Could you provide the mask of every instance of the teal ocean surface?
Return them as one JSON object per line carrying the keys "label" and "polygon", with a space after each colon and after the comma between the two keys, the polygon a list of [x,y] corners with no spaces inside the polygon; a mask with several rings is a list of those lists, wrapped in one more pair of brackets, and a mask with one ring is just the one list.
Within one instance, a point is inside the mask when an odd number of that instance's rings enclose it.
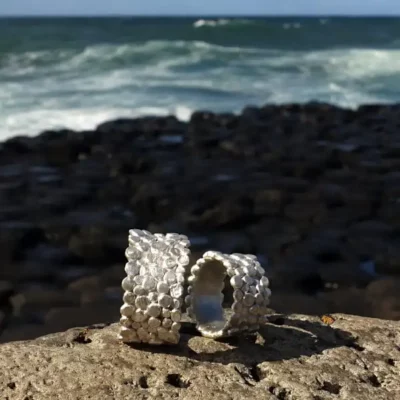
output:
{"label": "teal ocean surface", "polygon": [[247,105],[261,105],[267,103],[305,102],[315,100],[351,107],[374,102],[398,102],[400,98],[400,18],[282,18],[235,19],[227,18],[46,18],[0,19],[0,140],[15,135],[34,135],[45,129],[67,127],[74,129],[89,129],[108,119],[145,115],[160,115],[173,114],[183,120],[188,119],[193,110],[202,109],[237,112]]}

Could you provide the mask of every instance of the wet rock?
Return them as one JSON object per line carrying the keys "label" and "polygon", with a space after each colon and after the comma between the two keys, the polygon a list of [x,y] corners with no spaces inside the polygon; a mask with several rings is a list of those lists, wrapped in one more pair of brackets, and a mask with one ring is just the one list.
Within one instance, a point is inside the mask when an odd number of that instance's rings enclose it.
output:
{"label": "wet rock", "polygon": [[[74,291],[83,304],[97,304],[119,296],[117,288],[123,277],[124,253],[128,228],[139,227],[155,232],[177,232],[188,234],[193,241],[191,262],[212,246],[228,252],[239,251],[253,253],[270,262],[268,273],[275,291],[298,297],[304,311],[315,310],[309,299],[317,296],[327,310],[358,311],[379,317],[380,309],[388,318],[396,317],[396,304],[380,291],[373,306],[365,297],[371,281],[397,277],[400,222],[400,192],[398,144],[395,127],[400,123],[399,106],[381,105],[353,110],[318,103],[247,107],[241,115],[195,112],[187,124],[173,117],[126,119],[108,122],[91,131],[77,132],[66,130],[45,132],[35,138],[13,138],[0,145],[0,252],[2,256],[0,279],[9,282],[20,291],[42,288]],[[85,283],[85,274],[98,278],[97,284]]]}
{"label": "wet rock", "polygon": [[3,148],[8,154],[12,153],[16,153],[20,155],[32,153],[37,149],[37,141],[33,138],[25,136],[17,136],[11,138],[7,140],[3,143]]}
{"label": "wet rock", "polygon": [[303,251],[311,256],[317,261],[323,264],[331,264],[351,259],[351,254],[348,253],[349,249],[346,242],[346,235],[344,230],[326,230],[322,229],[311,232],[309,236],[303,243]]}
{"label": "wet rock", "polygon": [[104,322],[114,322],[118,320],[120,316],[118,307],[111,303],[104,302],[102,303],[93,303],[81,305],[80,307],[52,307],[47,313],[45,317],[45,325],[53,332],[68,329],[77,326],[82,326]]}
{"label": "wet rock", "polygon": [[218,228],[234,228],[239,226],[242,224],[247,224],[253,220],[252,205],[248,199],[243,198],[241,199],[222,199],[221,202],[209,207],[200,207],[192,209],[190,213],[184,215],[184,220],[190,229],[196,229],[200,230]]}
{"label": "wet rock", "polygon": [[[0,332],[2,331],[3,325],[4,322],[6,318],[6,314],[2,311],[0,311]],[[0,339],[1,337],[1,332],[0,334]]]}
{"label": "wet rock", "polygon": [[107,228],[100,225],[101,226],[94,226],[82,227],[79,233],[72,235],[69,239],[68,247],[73,254],[84,259],[86,264],[93,265],[100,265],[109,264],[118,261],[125,256],[121,253],[122,247],[116,252],[112,241],[112,237],[110,237],[110,233]]}
{"label": "wet rock", "polygon": [[203,112],[199,111],[192,114],[188,128],[189,145],[200,148],[218,146],[220,142],[229,138],[232,132],[226,129],[226,122],[219,119],[217,115],[209,112]]}
{"label": "wet rock", "polygon": [[97,275],[93,275],[95,276],[88,276],[75,280],[68,285],[68,288],[71,290],[81,292],[87,292],[98,291],[103,288],[102,287],[101,281],[99,276]]}
{"label": "wet rock", "polygon": [[383,278],[370,283],[366,289],[365,295],[368,301],[371,305],[371,315],[377,317],[383,314],[387,319],[400,320],[400,299],[399,295],[400,287],[400,279],[396,278]]}
{"label": "wet rock", "polygon": [[25,166],[18,163],[7,163],[6,165],[2,165],[2,167],[0,171],[0,175],[2,182],[13,181],[14,181],[19,178],[22,178],[24,173],[26,169]]}
{"label": "wet rock", "polygon": [[43,264],[38,262],[27,260],[23,260],[11,263],[6,266],[1,274],[5,279],[9,279],[13,281],[22,280],[34,280],[51,281],[56,277],[57,273],[57,268],[55,268],[53,264],[49,263],[45,263]]}
{"label": "wet rock", "polygon": [[145,117],[134,119],[123,118],[103,123],[96,128],[96,132],[100,133],[105,141],[114,145],[118,145],[123,144],[122,138],[129,142],[136,139],[140,139],[142,135],[148,140],[152,137],[156,137],[163,133],[165,134],[180,133],[184,130],[185,124],[177,120],[176,117],[169,116],[167,117]]}
{"label": "wet rock", "polygon": [[29,213],[29,212],[26,208],[18,206],[11,206],[7,207],[8,206],[1,208],[0,215],[0,221],[3,220],[3,221],[12,220],[20,220],[27,217]]}
{"label": "wet rock", "polygon": [[197,235],[199,236],[190,235],[189,238],[191,244],[191,248],[194,250],[204,250],[209,247],[209,244],[210,242],[208,237],[204,235]]}
{"label": "wet rock", "polygon": [[111,286],[106,288],[104,292],[104,300],[116,305],[116,306],[120,305],[123,294],[124,293],[122,289],[120,284],[116,285],[118,286]]}
{"label": "wet rock", "polygon": [[31,289],[31,290],[20,292],[11,298],[11,302],[13,306],[13,312],[14,316],[27,320],[28,319],[32,319],[34,315],[41,316],[43,317],[38,317],[39,320],[43,318],[49,308],[54,307],[65,307],[79,304],[79,298],[71,292],[62,290]]}
{"label": "wet rock", "polygon": [[[99,303],[104,300],[105,296],[103,290],[99,291],[89,291],[80,293],[80,299],[81,305],[86,305],[90,304]],[[122,297],[121,295],[120,299],[120,301]]]}
{"label": "wet rock", "polygon": [[325,217],[326,213],[326,208],[319,203],[303,201],[299,201],[287,205],[284,210],[285,217],[292,221],[303,230],[308,230],[314,225],[319,224],[321,220]]}
{"label": "wet rock", "polygon": [[65,265],[70,263],[79,262],[80,258],[78,257],[66,248],[56,247],[49,244],[40,244],[32,248],[27,248],[23,251],[18,252],[18,260],[24,259],[25,260],[33,260],[37,263],[63,265]]}
{"label": "wet rock", "polygon": [[367,237],[383,237],[387,238],[391,234],[392,228],[386,223],[382,221],[376,220],[367,220],[354,224],[352,224],[349,230],[349,234],[351,235]]}
{"label": "wet rock", "polygon": [[120,285],[122,280],[126,275],[124,268],[125,263],[120,263],[122,264],[116,264],[106,269],[100,274],[99,275],[101,284],[105,287],[108,286],[116,285]]}
{"label": "wet rock", "polygon": [[14,286],[10,283],[12,282],[2,281],[0,279],[0,307],[4,305],[8,304],[10,298],[14,293]]}
{"label": "wet rock", "polygon": [[400,270],[400,239],[390,242],[386,242],[386,246],[383,248],[381,252],[376,255],[376,259],[377,269],[378,272],[384,274],[399,274]]}
{"label": "wet rock", "polygon": [[321,315],[330,311],[329,303],[326,301],[321,301],[313,295],[302,293],[288,293],[287,291],[275,290],[273,294],[274,296],[274,309],[279,313],[300,313],[304,310],[312,310],[312,312],[318,315]]}
{"label": "wet rock", "polygon": [[319,191],[322,199],[328,208],[332,208],[344,206],[347,201],[347,193],[344,187],[338,185],[332,184],[324,184],[319,186]]}
{"label": "wet rock", "polygon": [[254,247],[249,237],[239,233],[233,233],[228,232],[224,233],[220,233],[216,235],[211,239],[212,247],[222,252],[227,254],[236,253],[250,254],[254,252]]}
{"label": "wet rock", "polygon": [[[37,244],[46,241],[42,231],[36,226],[28,221],[16,221],[10,220],[0,224],[0,249],[2,256],[3,262],[16,260],[21,258],[24,250],[33,247]],[[0,274],[1,276],[1,269]]]}
{"label": "wet rock", "polygon": [[257,216],[275,216],[280,214],[286,201],[287,195],[282,191],[278,189],[272,189],[268,190],[263,190],[257,194],[254,200],[254,211]]}
{"label": "wet rock", "polygon": [[324,178],[328,181],[335,184],[342,185],[348,185],[355,182],[357,179],[358,175],[356,171],[347,168],[343,168],[341,169],[327,169],[323,171]]}
{"label": "wet rock", "polygon": [[365,294],[365,290],[355,287],[340,287],[333,291],[328,291],[324,293],[319,295],[319,300],[324,303],[328,305],[328,311],[336,310],[336,309],[344,311],[350,314],[360,315],[365,316],[370,316],[372,312],[372,308],[368,298]]}
{"label": "wet rock", "polygon": [[70,283],[75,281],[80,278],[83,277],[91,275],[95,272],[94,268],[90,268],[83,266],[66,265],[61,271],[58,271],[56,281],[64,287]]}
{"label": "wet rock", "polygon": [[305,192],[309,189],[310,185],[306,180],[300,178],[284,177],[280,177],[279,179],[279,183],[280,187],[285,189],[293,193],[303,193]]}
{"label": "wet rock", "polygon": [[150,173],[154,169],[156,165],[156,161],[148,157],[138,155],[132,158],[132,151],[126,152],[128,151],[119,153],[118,158],[114,157],[108,160],[109,170],[109,175],[114,178],[124,176],[131,174],[140,173]]}
{"label": "wet rock", "polygon": [[301,235],[298,226],[287,222],[282,222],[279,218],[264,219],[261,223],[249,227],[248,232],[252,241],[256,248],[258,253],[267,255],[270,260],[272,265],[279,264],[285,254],[285,250],[298,243],[301,239]]}
{"label": "wet rock", "polygon": [[108,121],[99,125],[96,129],[100,133],[108,135],[112,134],[127,133],[133,134],[137,125],[137,121],[130,119],[116,119],[118,120]]}
{"label": "wet rock", "polygon": [[398,231],[400,230],[400,202],[397,197],[392,198],[388,198],[382,203],[382,207],[379,211],[379,215],[383,220],[383,221],[387,223],[391,226]]}
{"label": "wet rock", "polygon": [[[360,268],[360,263],[355,261],[351,263],[350,259],[348,262],[338,262],[327,265],[320,265],[318,272],[322,279],[325,283],[325,287],[337,288],[338,287],[355,287],[360,288],[364,287],[376,277],[370,274],[369,272]],[[351,311],[345,310],[343,311],[351,313]]]}
{"label": "wet rock", "polygon": [[149,182],[145,181],[136,189],[130,200],[130,206],[135,210],[141,210],[141,214],[138,218],[138,224],[142,223],[143,218],[146,226],[150,222],[169,218],[176,213],[176,206],[170,199],[170,191],[160,182]]}
{"label": "wet rock", "polygon": [[0,268],[0,279],[3,277],[8,275],[6,269],[5,269],[7,264],[8,265],[12,262],[17,244],[16,240],[8,235],[4,233],[0,230],[0,252],[2,259],[2,268]]}
{"label": "wet rock", "polygon": [[15,341],[33,339],[46,334],[52,333],[57,331],[51,331],[45,325],[33,323],[20,323],[11,324],[7,325],[6,329],[0,334],[0,343],[7,343]]}

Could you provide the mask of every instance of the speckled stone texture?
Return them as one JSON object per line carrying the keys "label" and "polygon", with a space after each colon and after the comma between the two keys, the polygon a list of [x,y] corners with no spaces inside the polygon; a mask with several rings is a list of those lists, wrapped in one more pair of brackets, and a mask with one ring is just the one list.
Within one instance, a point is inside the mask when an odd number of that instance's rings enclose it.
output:
{"label": "speckled stone texture", "polygon": [[363,400],[398,400],[400,396],[400,322],[387,321],[340,314],[334,314],[332,319],[327,319],[328,325],[318,317],[299,315],[272,315],[269,322],[256,336],[232,338],[228,341],[216,341],[199,336],[192,324],[184,323],[181,330],[181,341],[179,346],[152,346],[140,344],[128,345],[117,340],[118,324],[93,326],[88,328],[78,328],[34,340],[0,345],[0,398],[5,400],[80,399],[124,400],[129,399],[170,399],[201,400],[206,399],[237,400],[245,398],[280,400],[333,400],[340,399]]}

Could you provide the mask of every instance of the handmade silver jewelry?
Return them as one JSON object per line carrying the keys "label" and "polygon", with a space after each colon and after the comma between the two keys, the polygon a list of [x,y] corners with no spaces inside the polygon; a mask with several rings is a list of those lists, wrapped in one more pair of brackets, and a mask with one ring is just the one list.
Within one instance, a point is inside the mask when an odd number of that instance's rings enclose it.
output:
{"label": "handmade silver jewelry", "polygon": [[120,310],[121,314],[119,339],[127,343],[133,342],[155,344],[177,344],[180,338],[179,334],[184,292],[185,268],[189,263],[190,243],[186,236],[174,233],[162,234],[153,234],[144,230],[134,229],[129,231],[129,246],[126,250],[127,261],[125,268],[127,275],[122,282],[122,287],[124,291],[123,299],[124,303]]}
{"label": "handmade silver jewelry", "polygon": [[[229,255],[214,251],[208,251],[196,263],[191,269],[191,275],[188,280],[188,294],[185,299],[188,315],[196,321],[198,329],[204,337],[217,338],[229,336],[248,331],[256,331],[260,325],[266,322],[267,307],[270,300],[271,292],[268,279],[264,276],[265,272],[254,255],[235,254]],[[224,310],[222,305],[224,297],[222,293],[224,286],[224,279],[229,276],[229,283],[233,289],[233,302],[229,311]]]}

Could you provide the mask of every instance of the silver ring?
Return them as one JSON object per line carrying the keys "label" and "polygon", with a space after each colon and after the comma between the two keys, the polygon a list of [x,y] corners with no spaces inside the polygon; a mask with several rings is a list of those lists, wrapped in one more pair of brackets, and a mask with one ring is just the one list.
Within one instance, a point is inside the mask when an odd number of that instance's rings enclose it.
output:
{"label": "silver ring", "polygon": [[184,292],[185,268],[189,263],[190,243],[186,236],[173,233],[165,234],[153,234],[144,230],[133,229],[129,231],[129,246],[126,251],[127,262],[125,268],[127,275],[122,282],[122,287],[125,292],[123,296],[124,303],[120,310],[121,314],[119,338],[124,342],[133,342],[155,344],[178,344],[180,336],[179,334]]}
{"label": "silver ring", "polygon": [[[234,254],[230,255],[208,250],[196,263],[191,269],[191,275],[188,280],[189,284],[188,293],[185,299],[189,316],[197,321],[197,328],[204,337],[217,338],[234,335],[244,331],[255,331],[259,329],[260,325],[266,322],[267,307],[270,300],[271,292],[268,279],[264,276],[265,272],[254,255]],[[233,289],[233,296],[231,310],[224,310],[222,304],[224,299],[223,292],[225,277],[229,277],[229,282]]]}

